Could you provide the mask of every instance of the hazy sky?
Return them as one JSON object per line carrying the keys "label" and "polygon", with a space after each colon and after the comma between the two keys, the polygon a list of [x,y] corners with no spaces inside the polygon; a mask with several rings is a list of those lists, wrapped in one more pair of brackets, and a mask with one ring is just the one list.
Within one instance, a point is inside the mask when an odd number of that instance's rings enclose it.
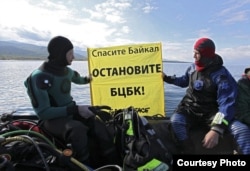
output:
{"label": "hazy sky", "polygon": [[222,56],[225,63],[235,62],[240,63],[250,63],[250,0],[209,0],[205,1],[201,0],[67,0],[0,0],[0,40],[11,40],[47,46],[48,41],[54,36],[61,35],[68,37],[73,43],[77,47],[85,51],[87,47],[99,47],[140,43],[161,42],[163,47],[163,58],[170,60],[176,60],[193,61],[193,45],[196,40],[201,37],[208,37],[214,40],[216,47],[216,52]]}

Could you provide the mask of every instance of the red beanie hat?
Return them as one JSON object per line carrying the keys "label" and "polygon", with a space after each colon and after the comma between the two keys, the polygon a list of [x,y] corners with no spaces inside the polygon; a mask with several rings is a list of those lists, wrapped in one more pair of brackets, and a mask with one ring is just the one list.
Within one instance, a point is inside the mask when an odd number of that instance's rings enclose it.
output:
{"label": "red beanie hat", "polygon": [[201,55],[201,57],[212,58],[216,56],[215,53],[215,45],[213,41],[211,39],[207,38],[201,38],[197,40],[194,46],[194,49],[198,51],[199,51],[199,52]]}

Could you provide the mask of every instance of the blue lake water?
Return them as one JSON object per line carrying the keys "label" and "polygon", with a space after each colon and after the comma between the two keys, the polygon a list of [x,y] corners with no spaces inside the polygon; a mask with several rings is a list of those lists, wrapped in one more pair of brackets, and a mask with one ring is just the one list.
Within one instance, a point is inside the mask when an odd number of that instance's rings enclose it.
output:
{"label": "blue lake water", "polygon": [[[0,78],[1,82],[0,87],[0,114],[9,112],[16,111],[16,114],[34,114],[33,110],[32,108],[23,83],[24,81],[29,75],[33,70],[40,66],[43,61],[23,61],[9,60],[11,61],[4,60],[0,60]],[[165,108],[167,116],[171,115],[178,103],[181,99],[185,92],[185,88],[181,88],[171,85],[164,83],[165,97]],[[90,89],[89,85],[78,85],[72,84],[72,95],[75,101],[79,104],[91,104]],[[191,63],[169,63],[163,62],[163,70],[166,74],[171,75],[175,74],[178,76],[182,75],[190,64]],[[226,66],[230,71],[236,80],[238,80],[243,72],[244,68],[248,66],[248,64],[234,64]],[[70,67],[76,70],[83,75],[88,75],[88,65],[87,61],[74,61]]]}

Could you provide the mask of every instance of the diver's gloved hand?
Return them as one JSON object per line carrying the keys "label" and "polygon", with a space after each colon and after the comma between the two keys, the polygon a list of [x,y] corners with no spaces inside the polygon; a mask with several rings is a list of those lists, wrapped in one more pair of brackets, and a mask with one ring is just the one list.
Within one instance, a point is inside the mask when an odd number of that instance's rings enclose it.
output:
{"label": "diver's gloved hand", "polygon": [[79,105],[78,107],[78,111],[79,115],[83,118],[88,119],[92,117],[95,117],[95,115],[90,109],[91,106],[89,105]]}
{"label": "diver's gloved hand", "polygon": [[173,84],[176,76],[175,75],[171,76],[167,76],[163,71],[162,73],[162,77],[165,83],[166,82],[170,84]]}
{"label": "diver's gloved hand", "polygon": [[90,76],[85,76],[85,80],[88,84],[89,83],[92,81],[92,75],[88,75]]}

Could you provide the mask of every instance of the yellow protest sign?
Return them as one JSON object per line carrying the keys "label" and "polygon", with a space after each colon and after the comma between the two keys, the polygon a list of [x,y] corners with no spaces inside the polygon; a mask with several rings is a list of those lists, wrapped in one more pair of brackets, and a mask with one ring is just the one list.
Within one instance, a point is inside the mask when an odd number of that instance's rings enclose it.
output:
{"label": "yellow protest sign", "polygon": [[138,112],[142,116],[146,115],[151,116],[157,114],[161,114],[165,116],[164,97],[164,86],[162,78],[162,50],[161,43],[152,43],[148,44],[141,44],[117,46],[97,48],[88,48],[88,57],[89,71],[93,79],[90,85],[91,93],[91,101],[92,105],[109,105],[113,110],[124,109],[133,106]]}

